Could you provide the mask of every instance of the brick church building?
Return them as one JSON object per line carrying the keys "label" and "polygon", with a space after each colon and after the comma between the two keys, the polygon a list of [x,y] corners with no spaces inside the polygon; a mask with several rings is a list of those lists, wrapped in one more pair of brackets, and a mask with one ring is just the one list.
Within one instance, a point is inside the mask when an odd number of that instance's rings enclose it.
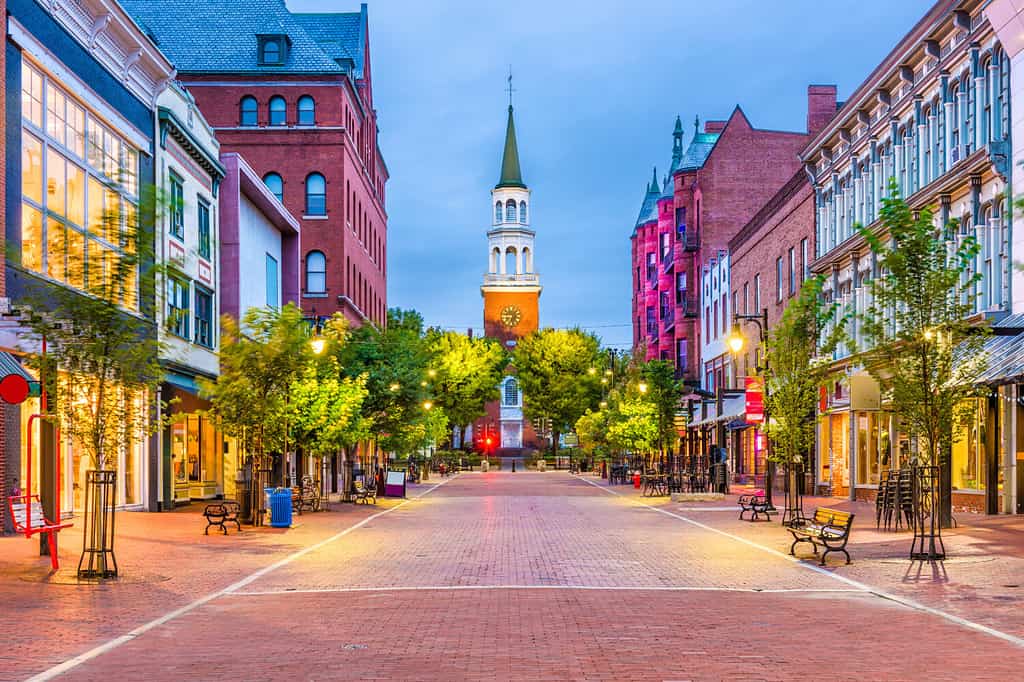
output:
{"label": "brick church building", "polygon": [[386,321],[387,218],[384,192],[389,173],[377,144],[377,117],[374,109],[366,3],[358,12],[307,14],[289,12],[283,0],[234,1],[210,0],[189,5],[186,12],[176,0],[124,0],[123,4],[178,69],[178,76],[215,130],[223,152],[241,154],[293,216],[300,218],[302,239],[300,304],[303,310],[325,316],[341,310],[355,325],[367,321],[383,325]]}

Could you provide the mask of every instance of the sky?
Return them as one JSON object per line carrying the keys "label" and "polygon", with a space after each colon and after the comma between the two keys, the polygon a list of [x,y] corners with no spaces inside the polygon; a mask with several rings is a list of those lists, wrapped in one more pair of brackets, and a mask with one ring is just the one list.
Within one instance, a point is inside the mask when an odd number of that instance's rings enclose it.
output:
{"label": "sky", "polygon": [[[498,180],[508,104],[506,75],[512,66],[517,137],[524,180],[531,190],[531,226],[536,232],[535,265],[544,288],[540,301],[541,326],[585,328],[598,334],[605,345],[626,349],[630,344],[630,238],[653,166],[664,174],[669,164],[675,115],[684,121],[684,148],[692,136],[694,119],[726,119],[738,103],[756,128],[804,131],[807,84],[833,83],[843,101],[933,4],[933,0],[859,0],[855,2],[732,0],[646,0],[638,4],[597,0],[441,0],[376,0],[368,3],[372,77],[381,148],[390,172],[388,187],[388,306],[418,309],[429,326],[482,331],[482,300],[479,289],[488,259],[486,233],[491,225],[491,190]],[[287,0],[292,11],[358,11],[356,0]]]}

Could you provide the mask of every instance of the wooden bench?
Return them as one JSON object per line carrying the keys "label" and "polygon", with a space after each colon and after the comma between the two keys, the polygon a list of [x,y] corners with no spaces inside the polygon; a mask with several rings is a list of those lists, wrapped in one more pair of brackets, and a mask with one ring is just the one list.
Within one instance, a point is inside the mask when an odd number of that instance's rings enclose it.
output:
{"label": "wooden bench", "polygon": [[240,505],[236,501],[226,500],[219,503],[210,504],[206,505],[203,514],[207,521],[207,525],[204,531],[204,535],[208,535],[208,531],[210,527],[219,527],[223,534],[227,535],[226,523],[235,523],[237,531],[241,532],[240,522],[238,518],[240,510]]}
{"label": "wooden bench", "polygon": [[848,540],[854,517],[853,513],[827,508],[817,508],[811,518],[804,517],[797,520],[798,525],[786,529],[794,536],[794,540],[789,553],[795,556],[795,548],[798,543],[810,542],[817,557],[819,545],[825,549],[820,558],[820,565],[824,566],[827,555],[832,552],[842,552],[846,557],[846,564],[850,563],[850,556],[845,548]]}
{"label": "wooden bench", "polygon": [[376,505],[377,493],[376,485],[368,486],[361,480],[354,480],[354,503],[359,503],[361,500],[364,504],[368,504],[372,500]]}
{"label": "wooden bench", "polygon": [[752,512],[750,521],[757,521],[760,516],[764,516],[766,520],[771,520],[771,514],[777,512],[769,506],[767,499],[763,490],[756,490],[752,493],[739,496],[738,503],[741,508],[739,519],[743,521],[745,512]]}
{"label": "wooden bench", "polygon": [[55,523],[46,518],[38,495],[21,495],[8,497],[8,505],[16,532],[23,534],[28,538],[35,534],[40,533],[46,534],[48,543],[52,569],[56,571],[59,567],[56,539],[56,533],[63,528],[71,527],[73,523]]}

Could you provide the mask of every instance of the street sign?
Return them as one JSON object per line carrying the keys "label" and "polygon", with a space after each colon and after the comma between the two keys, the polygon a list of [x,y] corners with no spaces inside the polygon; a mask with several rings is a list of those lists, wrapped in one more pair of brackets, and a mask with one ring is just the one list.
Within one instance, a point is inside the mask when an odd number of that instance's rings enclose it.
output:
{"label": "street sign", "polygon": [[764,381],[762,377],[750,376],[745,378],[745,402],[746,422],[752,424],[759,424],[764,422]]}

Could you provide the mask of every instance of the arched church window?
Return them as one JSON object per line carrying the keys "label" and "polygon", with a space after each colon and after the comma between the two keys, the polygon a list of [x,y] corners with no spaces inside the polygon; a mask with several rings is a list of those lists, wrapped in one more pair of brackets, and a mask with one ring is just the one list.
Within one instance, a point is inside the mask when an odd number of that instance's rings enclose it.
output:
{"label": "arched church window", "polygon": [[502,205],[500,201],[497,201],[495,205],[495,223],[499,223],[502,222]]}
{"label": "arched church window", "polygon": [[505,381],[504,392],[504,404],[507,406],[514,406],[518,405],[518,385],[515,378],[510,377]]}
{"label": "arched church window", "polygon": [[521,201],[519,207],[519,222],[525,224],[527,223],[527,204],[525,201]]}
{"label": "arched church window", "polygon": [[516,203],[514,199],[509,199],[506,203],[506,207],[505,222],[515,222],[516,218]]}
{"label": "arched church window", "polygon": [[505,274],[513,274],[517,273],[517,252],[515,247],[508,247],[505,254]]}

